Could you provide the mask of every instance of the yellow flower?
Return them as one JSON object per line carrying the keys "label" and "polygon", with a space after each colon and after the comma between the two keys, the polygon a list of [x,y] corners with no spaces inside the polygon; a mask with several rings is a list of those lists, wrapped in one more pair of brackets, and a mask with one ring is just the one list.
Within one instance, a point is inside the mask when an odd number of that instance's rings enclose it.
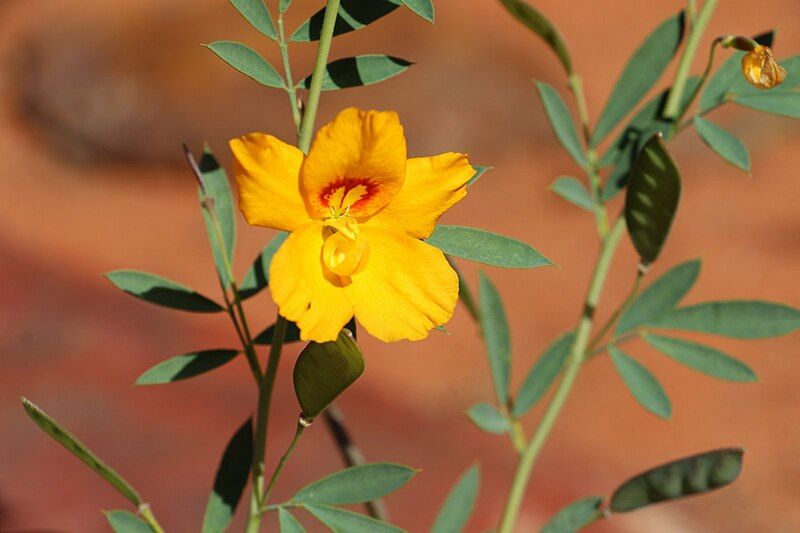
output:
{"label": "yellow flower", "polygon": [[778,85],[783,82],[786,76],[786,70],[781,66],[775,60],[769,47],[761,45],[756,45],[753,49],[743,56],[742,61],[742,71],[746,80],[754,86],[760,89],[770,89]]}
{"label": "yellow flower", "polygon": [[431,329],[450,320],[458,297],[458,278],[440,250],[422,241],[431,234],[440,215],[466,195],[466,184],[474,172],[464,154],[446,153],[438,156],[407,159],[404,133],[396,112],[361,111],[350,107],[319,131],[308,155],[270,135],[255,133],[230,141],[239,193],[239,207],[249,224],[292,232],[273,258],[269,274],[271,292],[282,316],[298,324],[302,339],[322,342],[334,340],[343,326],[354,316],[371,335],[385,341],[424,339]]}

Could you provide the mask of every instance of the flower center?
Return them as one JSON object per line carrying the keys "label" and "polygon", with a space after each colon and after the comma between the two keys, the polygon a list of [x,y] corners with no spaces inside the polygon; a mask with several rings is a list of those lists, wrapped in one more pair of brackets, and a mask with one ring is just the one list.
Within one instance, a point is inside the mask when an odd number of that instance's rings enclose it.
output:
{"label": "flower center", "polygon": [[336,218],[348,215],[352,207],[358,207],[359,203],[366,201],[377,192],[377,187],[375,183],[367,179],[351,178],[343,178],[335,181],[326,187],[321,194],[320,198],[323,205],[330,209],[331,217]]}
{"label": "flower center", "polygon": [[347,277],[352,275],[365,265],[368,254],[368,241],[360,233],[357,221],[353,218],[346,216],[333,216],[324,221],[326,236],[322,250],[322,260],[325,267],[335,275]]}

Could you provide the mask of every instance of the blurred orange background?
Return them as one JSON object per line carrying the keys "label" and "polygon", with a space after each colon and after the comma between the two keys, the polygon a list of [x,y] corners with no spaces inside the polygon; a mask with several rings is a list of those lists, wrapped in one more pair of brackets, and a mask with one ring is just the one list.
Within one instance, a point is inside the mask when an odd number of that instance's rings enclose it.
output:
{"label": "blurred orange background", "polygon": [[[167,531],[198,531],[219,457],[230,435],[254,409],[256,393],[242,359],[209,375],[164,387],[133,388],[135,377],[161,359],[195,349],[236,346],[225,316],[188,315],[147,305],[117,291],[100,274],[122,266],[156,272],[216,297],[218,291],[191,175],[181,160],[181,140],[198,150],[207,139],[227,166],[226,139],[258,129],[292,140],[286,95],[264,88],[227,67],[199,44],[225,38],[247,42],[278,65],[278,50],[247,25],[224,0],[49,1],[3,0],[0,4],[0,155],[4,193],[0,211],[0,354],[0,531],[107,531],[100,509],[125,507],[122,498],[30,423],[17,400],[23,393],[65,424],[131,481],[154,508]],[[487,269],[504,296],[512,329],[515,385],[553,337],[574,325],[597,249],[592,217],[545,190],[554,177],[578,172],[551,133],[530,79],[542,79],[565,91],[563,72],[550,51],[492,0],[438,0],[435,27],[401,9],[364,30],[335,39],[332,58],[379,51],[417,62],[406,74],[378,86],[323,94],[318,125],[347,105],[399,111],[413,156],[466,150],[474,163],[495,167],[445,219],[514,236],[534,245],[560,267],[527,271]],[[597,531],[800,531],[800,363],[800,334],[783,338],[752,343],[715,339],[713,344],[743,359],[759,373],[760,384],[726,384],[693,372],[639,346],[631,349],[661,380],[675,404],[672,422],[658,421],[636,405],[605,357],[588,364],[540,459],[524,503],[518,531],[533,531],[564,504],[583,496],[607,493],[630,475],[667,460],[717,447],[741,444],[747,451],[742,478],[721,492],[619,516],[595,526]],[[507,438],[482,434],[462,414],[473,402],[493,399],[478,331],[459,307],[446,335],[435,332],[424,342],[385,345],[362,336],[369,369],[340,402],[353,435],[369,459],[404,463],[422,470],[409,485],[387,499],[394,522],[414,532],[428,529],[451,483],[470,463],[481,462],[484,483],[469,531],[483,531],[497,524],[516,461]],[[752,178],[724,163],[688,130],[671,145],[684,176],[684,195],[676,225],[652,279],[679,261],[702,256],[704,268],[689,301],[759,297],[800,306],[799,123],[728,106],[711,117],[742,138],[752,153]],[[590,114],[596,118],[627,58],[650,30],[684,4],[679,2],[537,0],[535,4],[561,28],[586,86]],[[800,52],[800,4],[792,0],[722,1],[707,34],[753,34],[778,26],[775,54],[780,58]],[[277,489],[276,498],[288,497],[300,486],[341,467],[322,423],[307,432]],[[289,376],[299,345],[289,346],[281,365],[267,450],[272,465],[289,441],[298,411]],[[622,299],[632,279],[636,256],[625,241],[605,293],[604,314]],[[272,233],[240,222],[236,268],[242,274]],[[256,330],[270,323],[276,310],[265,293],[247,307]],[[295,0],[287,20],[291,30],[323,3]],[[291,47],[297,75],[311,72],[313,46]],[[464,263],[466,276],[474,285],[478,267]],[[527,422],[529,429],[541,412],[541,404]]]}

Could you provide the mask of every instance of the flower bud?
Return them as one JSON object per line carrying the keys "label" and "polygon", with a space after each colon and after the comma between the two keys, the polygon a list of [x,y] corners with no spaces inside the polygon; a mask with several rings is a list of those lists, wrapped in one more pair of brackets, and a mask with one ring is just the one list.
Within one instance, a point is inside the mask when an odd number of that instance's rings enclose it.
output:
{"label": "flower bud", "polygon": [[778,85],[783,82],[786,76],[786,70],[781,66],[775,60],[769,47],[761,45],[757,45],[742,58],[742,71],[745,78],[752,85],[760,89],[770,89]]}

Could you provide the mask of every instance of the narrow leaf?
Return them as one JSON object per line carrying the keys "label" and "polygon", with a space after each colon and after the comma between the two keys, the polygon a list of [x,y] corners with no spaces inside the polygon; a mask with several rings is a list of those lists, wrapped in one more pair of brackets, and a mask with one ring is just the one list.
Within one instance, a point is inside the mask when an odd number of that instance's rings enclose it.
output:
{"label": "narrow leaf", "polygon": [[[254,343],[258,345],[271,345],[273,341],[274,335],[275,325],[273,324],[257,335],[253,340]],[[284,343],[300,342],[300,331],[296,323],[288,321],[284,339]]]}
{"label": "narrow leaf", "polygon": [[531,409],[544,395],[552,385],[559,374],[570,352],[574,338],[574,334],[570,332],[562,335],[550,344],[537,362],[530,371],[518,392],[515,401],[513,411],[514,416],[519,418]]}
{"label": "narrow leaf", "polygon": [[531,268],[552,265],[551,261],[529,245],[518,240],[479,229],[460,226],[437,225],[432,235],[427,239],[428,243],[442,250],[445,254],[498,267],[511,268]]}
{"label": "narrow leaf", "polygon": [[491,405],[484,403],[477,403],[468,410],[467,414],[471,421],[480,429],[487,432],[495,434],[501,434],[509,431],[510,427],[508,419],[499,412]]}
{"label": "narrow leaf", "polygon": [[279,519],[280,533],[305,533],[305,529],[289,511],[283,507],[279,507]]}
{"label": "narrow leaf", "polygon": [[679,48],[684,33],[684,13],[680,12],[666,20],[651,33],[629,60],[614,87],[608,101],[600,115],[591,139],[591,147],[597,146],[613,129],[623,117],[627,115],[656,83]]}
{"label": "narrow leaf", "polygon": [[550,124],[555,134],[559,141],[575,162],[582,168],[586,168],[587,164],[586,156],[580,141],[568,108],[559,94],[553,87],[543,82],[536,82],[536,86]]}
{"label": "narrow leaf", "polygon": [[231,360],[240,352],[236,350],[213,349],[184,354],[170,358],[154,366],[139,376],[136,381],[136,385],[152,385],[169,383],[197,376],[218,368]]}
{"label": "narrow leaf", "polygon": [[480,484],[480,468],[476,464],[463,473],[455,485],[453,486],[439,512],[430,533],[458,533],[462,532],[470,517],[476,501]]}
{"label": "narrow leaf", "polygon": [[234,251],[236,236],[236,222],[234,205],[229,181],[225,171],[218,163],[210,149],[205,149],[199,163],[204,188],[198,188],[200,201],[207,203],[214,212],[222,242],[220,243],[214,224],[206,208],[201,209],[216,268],[223,285],[227,287],[229,283],[228,271],[225,265],[225,256],[232,265],[234,257]]}
{"label": "narrow leaf", "polygon": [[452,258],[446,256],[446,259],[457,275],[459,284],[459,291],[458,293],[459,299],[465,307],[474,321],[479,322],[479,313],[475,298],[459,267],[453,262]]}
{"label": "narrow leaf", "polygon": [[466,185],[466,187],[470,187],[472,185],[481,178],[483,174],[487,171],[492,169],[492,167],[484,166],[472,165],[475,172],[473,176],[469,180]]}
{"label": "narrow leaf", "polygon": [[558,57],[567,74],[572,74],[572,67],[570,55],[566,44],[558,30],[551,22],[532,6],[522,0],[500,0],[503,5],[511,15],[545,41],[545,42]]}
{"label": "narrow leaf", "polygon": [[649,264],[655,261],[659,255],[670,230],[677,208],[681,189],[680,175],[676,166],[661,138],[660,133],[652,137],[644,146],[631,172],[625,206],[625,218],[629,235],[644,264]]}
{"label": "narrow leaf", "polygon": [[541,530],[541,533],[573,533],[592,523],[598,516],[600,512],[599,508],[602,503],[602,498],[597,496],[580,499],[570,504],[558,512],[553,518],[549,520]]}
{"label": "narrow leaf", "polygon": [[[334,36],[360,29],[390,13],[400,6],[400,0],[341,0],[334,28]],[[301,25],[291,36],[291,40],[300,42],[309,41],[316,41],[320,38],[325,8],[323,7]]]}
{"label": "narrow leaf", "polygon": [[307,504],[344,505],[363,503],[381,498],[397,490],[410,481],[417,471],[411,468],[399,464],[389,463],[372,463],[344,469],[301,488],[292,498],[292,502]]}
{"label": "narrow leaf", "polygon": [[284,13],[287,11],[290,6],[292,2],[292,0],[280,0],[279,3],[279,11],[280,13]]}
{"label": "narrow leaf", "polygon": [[642,365],[615,347],[608,347],[611,358],[618,373],[638,403],[648,411],[664,419],[669,419],[671,415],[671,403],[665,392],[655,377]]}
{"label": "narrow leaf", "polygon": [[800,327],[800,310],[784,305],[761,301],[732,300],[730,301],[709,302],[676,309],[663,317],[653,325],[659,328],[692,331],[745,339],[767,338],[780,336],[793,332]]}
{"label": "narrow leaf", "polygon": [[[323,75],[322,90],[335,90],[375,84],[400,74],[406,70],[412,63],[400,58],[379,54],[370,54],[339,59],[328,64]],[[312,75],[310,75],[298,83],[298,87],[306,89],[310,88]]]}
{"label": "narrow leaf", "polygon": [[556,179],[549,187],[552,191],[568,202],[587,211],[593,211],[593,206],[591,197],[589,192],[582,182],[576,178],[569,176],[563,176]]}
{"label": "narrow leaf", "polygon": [[726,161],[746,172],[750,172],[750,158],[747,150],[743,143],[736,137],[724,129],[717,125],[698,116],[696,116],[693,121],[695,130],[706,145]]}
{"label": "narrow leaf", "polygon": [[737,96],[732,100],[736,103],[752,109],[777,115],[792,118],[800,118],[800,92],[777,92],[762,94]]}
{"label": "narrow leaf", "polygon": [[419,16],[432,23],[434,22],[435,13],[434,6],[431,0],[401,0],[406,7]]}
{"label": "narrow leaf", "polygon": [[306,505],[305,509],[310,513],[318,520],[327,526],[335,533],[399,533],[404,530],[381,521],[356,513],[332,507],[317,505]]}
{"label": "narrow leaf", "polygon": [[756,381],[757,377],[751,368],[743,363],[713,348],[697,343],[659,335],[646,335],[645,339],[652,347],[677,361],[708,375],[725,380],[740,382]]}
{"label": "narrow leaf", "polygon": [[225,310],[220,305],[190,288],[167,279],[149,273],[132,270],[116,270],[106,274],[107,278],[116,286],[127,293],[140,299],[160,306],[187,311],[198,312],[217,312]]}
{"label": "narrow leaf", "polygon": [[510,364],[511,350],[509,329],[502,301],[498,291],[489,278],[481,272],[479,276],[479,294],[481,326],[496,394],[500,405],[506,404],[508,397],[508,389],[510,378]]}
{"label": "narrow leaf", "polygon": [[216,533],[225,531],[232,519],[243,494],[248,478],[252,463],[253,449],[253,430],[252,421],[250,418],[238,429],[229,442],[226,447],[216,474],[213,488],[206,507],[202,528],[202,533]]}
{"label": "narrow leaf", "polygon": [[705,493],[720,488],[733,482],[738,478],[742,466],[743,450],[733,448],[717,450],[681,459],[659,466],[633,477],[617,489],[611,497],[611,509],[615,512],[627,512],[660,502],[676,499],[695,494]]}
{"label": "narrow leaf", "polygon": [[134,514],[128,511],[122,510],[114,510],[104,513],[112,529],[116,533],[152,533],[152,529],[144,521]]}
{"label": "narrow leaf", "polygon": [[23,397],[21,400],[24,408],[29,417],[43,430],[51,437],[63,446],[111,485],[123,496],[131,502],[137,508],[142,502],[140,497],[133,487],[116,472],[107,465],[74,436],[61,426],[37,406]]}
{"label": "narrow leaf", "polygon": [[275,236],[266,246],[255,260],[249,269],[239,288],[240,297],[244,300],[253,296],[268,286],[269,278],[269,270],[273,256],[288,237],[288,233],[280,231]]}
{"label": "narrow leaf", "polygon": [[[248,22],[260,32],[272,40],[277,40],[277,35],[273,19],[265,5],[263,0],[230,0],[231,3]],[[286,11],[283,8],[281,12]]]}
{"label": "narrow leaf", "polygon": [[218,41],[205,45],[214,53],[233,68],[265,86],[276,88],[284,88],[284,81],[275,69],[258,53],[244,44],[231,41]]}
{"label": "narrow leaf", "polygon": [[691,260],[680,264],[668,271],[645,289],[636,299],[622,316],[617,326],[615,335],[619,336],[632,330],[639,326],[654,323],[664,315],[673,309],[694,285],[699,274],[701,264],[701,260]]}

